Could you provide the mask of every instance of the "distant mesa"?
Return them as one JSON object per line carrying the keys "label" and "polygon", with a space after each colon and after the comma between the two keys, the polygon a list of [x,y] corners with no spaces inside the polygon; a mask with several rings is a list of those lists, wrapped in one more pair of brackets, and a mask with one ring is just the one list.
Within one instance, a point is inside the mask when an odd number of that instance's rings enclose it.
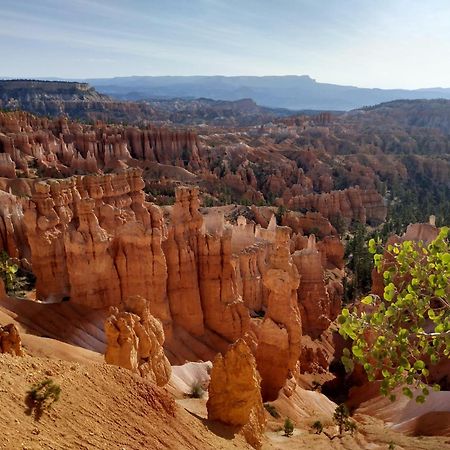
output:
{"label": "distant mesa", "polygon": [[132,100],[172,98],[193,98],[206,97],[211,99],[232,101],[247,97],[251,98],[259,105],[272,108],[285,108],[293,110],[323,110],[344,111],[399,99],[432,99],[441,98],[450,99],[450,89],[434,88],[413,90],[397,89],[378,89],[362,88],[325,83],[320,83],[308,76],[291,76],[284,76],[165,76],[153,77],[149,76],[108,78],[79,80],[88,82],[100,92],[121,99]]}

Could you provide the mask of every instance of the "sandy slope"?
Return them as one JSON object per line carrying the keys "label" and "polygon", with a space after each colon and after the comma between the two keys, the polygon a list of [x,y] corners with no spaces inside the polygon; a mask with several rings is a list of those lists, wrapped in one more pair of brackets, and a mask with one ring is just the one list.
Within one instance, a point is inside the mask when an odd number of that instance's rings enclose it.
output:
{"label": "sandy slope", "polygon": [[[248,448],[241,438],[226,439],[212,433],[203,422],[176,405],[167,393],[125,370],[116,367],[92,363],[82,364],[47,359],[27,357],[22,358],[0,355],[0,409],[1,413],[0,428],[0,447],[10,450],[21,449],[84,449],[88,450],[103,449],[135,450],[148,449],[215,449]],[[61,399],[37,422],[32,415],[27,415],[24,400],[27,391],[32,384],[50,377],[61,386]]]}
{"label": "sandy slope", "polygon": [[[56,340],[27,333],[28,326],[16,322],[20,329],[24,348],[28,357],[15,358],[0,354],[0,449],[127,449],[208,449],[249,448],[245,442],[228,427],[207,420],[206,399],[186,399],[186,395],[195,383],[208,384],[210,363],[190,363],[174,368],[172,378],[166,390],[156,388],[125,370],[103,364],[103,357],[100,353]],[[312,434],[311,425],[316,420],[321,420],[331,435],[337,433],[331,419],[335,405],[322,394],[297,387],[289,398],[284,394],[273,404],[281,416],[278,420],[267,415],[269,421],[263,450],[276,449],[339,450],[387,450],[390,443],[395,443],[395,450],[450,450],[450,437],[409,437],[387,428],[382,419],[401,432],[409,434],[446,434],[450,425],[448,393],[443,393],[421,408],[401,397],[396,404],[387,403],[375,393],[363,392],[366,402],[357,410],[358,430],[356,436],[330,440],[325,436]],[[24,400],[27,389],[34,383],[52,377],[62,388],[61,400],[37,422],[27,414]],[[279,430],[288,415],[295,421],[296,429],[292,438],[285,438]],[[0,324],[14,322],[14,314],[0,307]],[[85,342],[86,336],[96,336],[96,330],[79,327],[76,334]],[[59,307],[54,313],[55,322],[61,316]],[[173,396],[179,399],[174,403]]]}
{"label": "sandy slope", "polygon": [[44,304],[29,300],[13,298],[0,299],[0,320],[8,316],[20,324],[20,329],[29,333],[51,338],[98,352],[104,353],[106,343],[103,326],[108,310],[94,310],[67,302],[52,304]]}
{"label": "sandy slope", "polygon": [[[368,415],[382,419],[385,423],[393,429],[409,435],[431,435],[450,436],[450,391],[433,392],[430,388],[430,393],[424,404],[418,404],[414,399],[410,400],[402,394],[400,389],[396,389],[397,399],[393,402],[384,396],[378,395],[372,398],[371,391],[377,386],[375,385],[365,389],[369,398],[360,404],[356,411],[360,414]],[[360,397],[364,392],[364,388],[360,388],[363,392],[359,393]],[[355,398],[358,393],[355,389],[356,393]]]}

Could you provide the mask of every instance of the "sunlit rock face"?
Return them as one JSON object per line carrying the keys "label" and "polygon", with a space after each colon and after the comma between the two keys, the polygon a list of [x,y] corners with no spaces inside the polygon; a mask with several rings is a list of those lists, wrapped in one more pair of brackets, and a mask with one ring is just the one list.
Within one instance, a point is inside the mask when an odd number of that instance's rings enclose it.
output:
{"label": "sunlit rock face", "polygon": [[36,289],[38,298],[45,299],[67,297],[72,302],[94,308],[100,308],[119,304],[125,298],[140,294],[150,302],[154,313],[159,315],[164,322],[171,321],[166,300],[166,287],[167,269],[161,245],[165,232],[161,211],[154,205],[146,204],[142,191],[143,183],[139,170],[131,170],[117,175],[87,176],[35,183],[30,203],[24,212],[24,221],[31,253],[31,263],[37,279]]}
{"label": "sunlit rock face", "polygon": [[105,332],[107,340],[107,346],[104,360],[109,364],[117,365],[137,373],[160,386],[164,385],[168,382],[171,372],[171,366],[164,353],[163,346],[165,338],[162,325],[150,312],[147,300],[138,296],[127,298],[120,309],[116,307],[111,307],[111,314],[105,322]]}
{"label": "sunlit rock face", "polygon": [[299,226],[295,235],[289,227],[277,226],[273,212],[265,228],[240,216],[235,223],[225,220],[223,213],[213,208],[201,215],[198,188],[182,187],[177,189],[173,206],[159,207],[145,200],[141,169],[128,169],[115,174],[74,176],[63,179],[31,180],[26,186],[18,185],[24,194],[24,199],[0,190],[5,200],[0,208],[2,246],[11,254],[28,263],[36,278],[36,299],[47,302],[66,301],[90,309],[106,310],[115,307],[107,326],[107,339],[113,342],[108,353],[110,361],[136,371],[147,357],[139,358],[137,329],[143,324],[126,307],[128,300],[137,296],[145,299],[151,315],[162,323],[165,336],[164,346],[172,363],[183,363],[188,360],[212,360],[218,352],[225,353],[229,346],[241,338],[245,338],[255,358],[264,400],[275,399],[287,381],[298,374],[302,333],[320,334],[334,318],[339,290],[331,291],[331,284],[324,281],[324,271],[342,268],[341,251],[336,236],[330,234],[317,244],[301,234],[303,229]]}
{"label": "sunlit rock face", "polygon": [[262,322],[253,328],[257,338],[256,358],[258,370],[262,377],[262,393],[264,400],[273,400],[277,398],[279,391],[295,370],[300,355],[301,325],[300,313],[298,308],[297,291],[299,285],[300,277],[297,269],[293,262],[289,249],[289,229],[285,227],[276,227],[275,232],[275,239],[271,249],[268,268],[263,277],[263,283],[269,293],[266,313]]}
{"label": "sunlit rock face", "polygon": [[236,426],[246,439],[249,444],[258,449],[262,447],[262,441],[266,419],[260,391],[260,378],[256,368],[255,359],[246,343],[240,339],[231,346],[223,357],[220,353],[214,360],[211,374],[211,378],[208,390],[209,397],[207,403],[208,419],[222,422],[229,425]]}

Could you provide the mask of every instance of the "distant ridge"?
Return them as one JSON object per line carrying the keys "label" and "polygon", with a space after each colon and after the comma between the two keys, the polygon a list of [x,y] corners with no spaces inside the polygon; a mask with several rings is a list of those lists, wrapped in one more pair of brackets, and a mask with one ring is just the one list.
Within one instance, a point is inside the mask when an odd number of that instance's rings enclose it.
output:
{"label": "distant ridge", "polygon": [[186,125],[208,124],[222,126],[245,126],[265,123],[277,118],[292,114],[291,110],[279,108],[268,108],[259,106],[251,99],[245,98],[234,101],[224,101],[205,98],[192,99],[180,98],[154,100],[150,102],[146,101],[128,101],[113,99],[107,95],[99,93],[96,89],[86,82],[78,82],[43,80],[0,80],[0,108],[7,110],[23,110],[36,114],[55,117],[62,115],[66,115],[72,119],[93,122],[98,120],[109,122],[145,125],[159,123]]}
{"label": "distant ridge", "polygon": [[100,92],[121,99],[132,100],[182,98],[206,98],[232,101],[244,98],[251,98],[259,105],[274,108],[286,108],[294,110],[349,110],[400,99],[434,99],[439,98],[450,99],[450,88],[429,88],[413,90],[397,89],[372,89],[338,85],[318,82],[307,75],[297,76],[229,76],[142,76],[103,78],[80,80],[88,82]]}

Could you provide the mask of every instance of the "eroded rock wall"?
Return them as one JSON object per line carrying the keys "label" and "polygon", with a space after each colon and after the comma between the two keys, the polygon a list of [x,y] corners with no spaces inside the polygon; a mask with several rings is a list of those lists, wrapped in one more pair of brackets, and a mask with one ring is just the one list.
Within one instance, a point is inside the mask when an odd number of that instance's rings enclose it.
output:
{"label": "eroded rock wall", "polygon": [[94,308],[101,308],[119,304],[123,299],[139,294],[150,302],[152,311],[167,326],[170,322],[170,314],[166,298],[167,267],[161,244],[166,232],[160,209],[145,202],[142,190],[143,184],[140,171],[136,169],[116,175],[88,176],[38,182],[34,186],[31,202],[24,213],[24,221],[30,247],[33,271],[37,278],[36,290],[38,298],[45,300],[52,299],[56,301],[66,298],[73,302]]}
{"label": "eroded rock wall", "polygon": [[169,357],[176,362],[212,359],[217,352],[225,353],[229,346],[244,336],[252,350],[261,379],[262,395],[265,400],[275,399],[287,380],[295,377],[299,369],[302,333],[320,334],[335,317],[339,289],[332,292],[324,277],[324,270],[339,271],[341,250],[336,236],[329,236],[312,249],[307,237],[300,234],[291,235],[291,228],[277,226],[273,214],[266,229],[239,216],[236,225],[225,221],[222,215],[211,215],[205,220],[199,210],[199,189],[186,187],[177,189],[175,204],[161,208],[145,201],[141,169],[132,169],[115,174],[76,176],[60,180],[33,181],[29,185],[31,197],[16,203],[17,197],[4,191],[0,193],[7,200],[0,209],[2,245],[12,250],[24,247],[28,249],[32,269],[36,277],[36,296],[39,300],[57,302],[64,300],[93,309],[115,308],[107,329],[113,343],[110,360],[133,370],[140,366],[137,347],[139,337],[135,329],[139,320],[126,307],[128,299],[138,296],[145,298],[151,315],[163,323]]}
{"label": "eroded rock wall", "polygon": [[293,197],[288,201],[288,207],[292,209],[304,209],[317,211],[327,218],[334,219],[341,216],[348,223],[353,220],[363,223],[369,222],[380,223],[385,220],[387,212],[387,208],[384,204],[382,196],[377,191],[373,190],[366,191],[356,187],[357,188],[350,188],[340,191],[334,191],[325,193],[301,195]]}

